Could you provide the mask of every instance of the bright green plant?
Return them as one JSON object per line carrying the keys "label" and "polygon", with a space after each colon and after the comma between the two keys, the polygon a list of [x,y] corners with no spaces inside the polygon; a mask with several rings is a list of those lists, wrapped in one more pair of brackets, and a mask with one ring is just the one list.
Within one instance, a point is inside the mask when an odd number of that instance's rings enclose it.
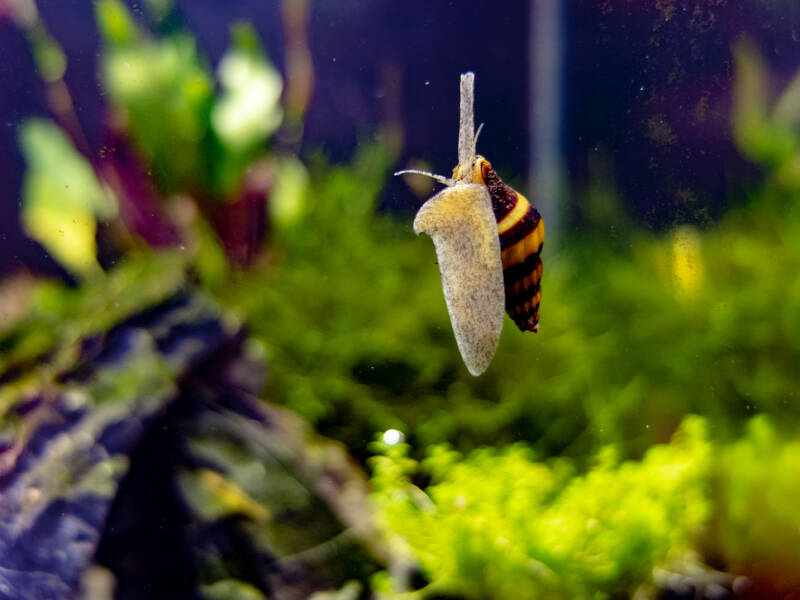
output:
{"label": "bright green plant", "polygon": [[767,70],[760,52],[751,42],[742,41],[734,49],[736,73],[733,97],[732,126],[734,140],[744,156],[764,168],[767,175],[765,195],[769,201],[785,206],[797,202],[800,197],[800,71],[774,99],[768,94],[771,87]]}
{"label": "bright green plant", "polygon": [[770,582],[777,589],[800,589],[800,482],[800,438],[797,431],[788,439],[780,433],[770,419],[762,416],[751,421],[743,438],[725,447],[719,455],[714,517],[712,524],[712,545],[734,572],[743,572],[758,580]]}
{"label": "bright green plant", "polygon": [[222,301],[244,315],[271,355],[271,394],[362,454],[374,431],[396,426],[420,446],[447,440],[463,451],[478,445],[528,440],[545,456],[564,452],[580,458],[602,444],[619,443],[625,455],[639,455],[653,443],[666,441],[687,412],[713,416],[716,428],[738,431],[741,422],[760,411],[778,416],[782,422],[796,423],[800,416],[790,399],[796,388],[795,366],[800,359],[800,287],[792,283],[800,266],[800,222],[793,214],[761,204],[746,212],[735,210],[707,233],[687,227],[659,236],[631,230],[624,245],[606,246],[593,239],[576,239],[559,252],[545,256],[541,332],[522,334],[507,320],[495,361],[483,377],[471,378],[458,361],[430,242],[412,235],[410,215],[400,219],[374,213],[374,199],[388,176],[388,158],[373,148],[364,148],[350,169],[311,164],[311,188],[306,206],[292,226],[275,231],[271,263],[238,275],[220,292]]}
{"label": "bright green plant", "polygon": [[253,26],[241,22],[232,28],[230,47],[220,62],[217,75],[223,92],[216,97],[214,77],[206,60],[198,51],[193,37],[186,31],[175,29],[157,38],[152,37],[136,24],[124,4],[117,0],[98,0],[95,5],[97,21],[105,46],[102,65],[103,83],[127,131],[148,165],[153,179],[164,193],[190,192],[202,198],[228,199],[237,189],[247,167],[264,153],[265,143],[281,123],[282,113],[279,102],[283,81],[265,54]]}
{"label": "bright green plant", "polygon": [[[440,446],[434,446],[421,464],[407,457],[408,447],[376,445],[382,453],[372,459],[375,500],[381,522],[389,536],[401,538],[432,583],[419,596],[437,592],[457,593],[467,598],[593,598],[619,596],[650,580],[653,567],[681,559],[688,552],[700,527],[709,517],[709,477],[711,450],[702,419],[687,419],[670,444],[653,447],[640,462],[620,462],[613,447],[603,448],[585,474],[575,475],[572,466],[564,461],[537,462],[526,445],[514,445],[501,450],[481,449],[464,458]],[[433,478],[424,490],[413,485],[410,477],[418,477],[420,472]],[[386,597],[393,597],[387,585]]]}
{"label": "bright green plant", "polygon": [[[385,536],[421,567],[431,583],[415,593],[403,592],[403,577],[382,575],[375,579],[385,598],[419,598],[442,592],[472,598],[600,598],[629,596],[653,598],[654,586],[669,584],[663,573],[686,573],[696,587],[707,581],[732,585],[737,575],[755,597],[779,597],[800,587],[800,510],[800,480],[797,476],[800,453],[797,430],[782,434],[767,417],[750,419],[745,436],[735,442],[709,438],[707,420],[694,416],[686,418],[670,444],[653,446],[639,462],[619,462],[614,446],[603,447],[584,472],[563,459],[538,461],[527,446],[518,444],[501,449],[479,449],[464,457],[445,446],[432,446],[421,463],[408,457],[410,446],[376,441],[372,460],[374,500]],[[698,561],[710,562],[734,575],[726,577],[699,567]],[[415,482],[430,481],[425,488]]]}
{"label": "bright green plant", "polygon": [[152,178],[167,192],[194,188],[198,183],[210,188],[208,151],[212,150],[209,116],[213,103],[213,81],[208,69],[199,55],[192,36],[179,32],[158,40],[148,37],[135,23],[124,4],[116,0],[101,0],[95,4],[98,25],[106,47],[103,53],[102,76],[103,85],[113,102],[120,110],[120,114],[137,147],[151,166]]}
{"label": "bright green plant", "polygon": [[20,133],[20,145],[28,165],[23,186],[22,222],[28,235],[43,244],[58,261],[75,275],[84,277],[95,276],[101,271],[96,259],[95,239],[97,220],[107,220],[116,214],[116,200],[110,190],[99,181],[88,161],[77,151],[66,133],[52,122],[41,119],[32,119],[23,124]]}

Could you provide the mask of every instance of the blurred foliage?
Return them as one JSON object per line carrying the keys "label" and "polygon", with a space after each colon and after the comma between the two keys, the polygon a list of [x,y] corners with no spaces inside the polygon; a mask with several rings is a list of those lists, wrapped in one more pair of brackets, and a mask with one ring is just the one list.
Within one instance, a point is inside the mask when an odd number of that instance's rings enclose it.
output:
{"label": "blurred foliage", "polygon": [[[686,418],[669,444],[650,447],[641,461],[619,463],[616,449],[609,445],[598,452],[585,473],[577,473],[573,464],[561,458],[538,463],[529,447],[520,443],[501,449],[479,449],[464,457],[445,445],[431,446],[422,463],[409,458],[409,446],[375,442],[376,457],[372,458],[374,498],[385,534],[419,561],[431,583],[416,594],[400,593],[403,581],[381,574],[375,578],[385,598],[413,598],[445,593],[467,598],[588,598],[629,596],[640,586],[637,597],[652,597],[648,584],[652,576],[696,561],[699,556],[749,578],[752,597],[770,597],[800,587],[797,566],[800,562],[800,480],[796,477],[800,448],[797,438],[779,435],[771,421],[761,416],[750,420],[745,437],[734,443],[715,442],[708,437],[708,422],[696,416]],[[423,490],[411,483],[421,477],[431,481]]]}
{"label": "blurred foliage", "polygon": [[[457,594],[465,598],[560,598],[569,599],[619,597],[649,579],[654,566],[681,560],[710,512],[708,484],[712,452],[701,418],[687,419],[670,444],[652,447],[641,461],[620,463],[615,448],[608,446],[598,453],[587,473],[575,475],[574,467],[566,461],[536,462],[529,447],[519,444],[497,449],[478,449],[464,459],[445,446],[432,446],[422,464],[408,458],[408,446],[376,444],[381,453],[372,459],[374,496],[387,535],[401,538],[432,582],[421,593],[396,597],[422,597],[435,593]],[[419,470],[433,478],[423,491],[410,482]],[[394,597],[386,580],[382,598]]]}
{"label": "blurred foliage", "polygon": [[179,32],[158,40],[152,39],[139,29],[123,3],[116,0],[105,0],[95,3],[98,25],[106,48],[103,54],[103,84],[113,101],[122,111],[122,115],[137,147],[151,165],[153,178],[164,191],[211,188],[210,175],[213,157],[213,147],[208,122],[213,100],[213,79],[198,55],[193,37]]}
{"label": "blurred foliage", "polygon": [[433,393],[423,400],[418,392],[434,385],[442,368],[455,369],[458,359],[446,347],[438,349],[427,341],[429,334],[446,341],[449,327],[437,310],[442,295],[436,279],[421,285],[409,286],[421,270],[435,267],[432,257],[408,229],[390,217],[375,213],[375,202],[387,176],[392,156],[381,146],[363,144],[350,167],[327,165],[320,156],[311,160],[307,210],[297,210],[295,219],[276,221],[270,260],[247,272],[236,273],[218,289],[218,299],[248,318],[252,333],[266,346],[271,362],[271,394],[328,432],[362,449],[375,430],[404,423],[394,412],[403,410],[403,403],[431,403],[439,402]]}
{"label": "blurred foliage", "polygon": [[739,43],[734,49],[736,71],[731,118],[734,139],[741,152],[751,160],[765,169],[767,176],[765,199],[786,206],[796,203],[800,198],[800,70],[786,85],[775,98],[770,97],[771,81],[759,50],[750,42],[745,40]]}
{"label": "blurred foliage", "polygon": [[104,332],[143,307],[154,304],[178,290],[186,281],[185,258],[182,254],[165,252],[154,254],[148,253],[130,254],[122,264],[89,286],[69,287],[55,282],[41,281],[33,288],[27,316],[8,329],[0,332],[0,376],[6,383],[0,392],[0,416],[12,397],[29,382],[24,378],[11,384],[7,382],[34,362],[46,360],[52,368],[39,371],[37,377],[43,373],[52,375],[61,366],[74,360],[81,349],[78,342],[82,337]]}
{"label": "blurred foliage", "polygon": [[221,140],[227,145],[236,148],[261,142],[278,127],[282,118],[282,112],[278,103],[282,89],[281,77],[268,62],[255,30],[250,25],[238,24],[232,31],[232,48],[223,58],[218,68],[219,77],[224,93],[212,112],[212,123]]}
{"label": "blurred foliage", "polygon": [[58,43],[50,36],[46,32],[43,28],[35,28],[31,30],[31,47],[33,51],[33,57],[41,77],[47,82],[55,82],[61,79],[66,69],[66,57]]}
{"label": "blurred foliage", "polygon": [[[227,310],[241,318],[269,358],[268,398],[298,412],[320,432],[341,441],[364,463],[373,451],[375,500],[385,529],[433,581],[420,595],[447,592],[476,598],[507,597],[589,598],[631,594],[651,580],[654,567],[665,569],[696,552],[708,562],[790,590],[800,584],[791,574],[800,561],[797,426],[797,366],[800,362],[800,217],[793,204],[800,196],[800,78],[793,80],[776,100],[766,97],[765,71],[753,47],[738,46],[732,128],[741,151],[764,169],[765,181],[752,189],[747,207],[735,208],[706,232],[686,226],[658,235],[639,230],[621,216],[613,186],[594,186],[583,216],[593,224],[555,251],[545,248],[541,333],[520,333],[508,320],[494,362],[480,379],[468,376],[454,344],[430,241],[413,236],[410,215],[390,216],[376,209],[395,157],[387,142],[362,142],[350,165],[332,165],[319,153],[305,160],[267,155],[264,147],[283,117],[278,100],[283,86],[249,25],[238,25],[217,73],[222,93],[190,34],[177,29],[155,38],[138,26],[120,0],[99,0],[95,5],[103,42],[103,81],[119,118],[163,195],[191,194],[181,226],[186,252],[128,255],[121,265],[103,276],[95,260],[95,220],[113,215],[108,193],[58,128],[36,121],[24,129],[21,139],[29,166],[25,209],[27,228],[69,269],[105,284],[67,289],[51,283],[37,286],[29,318],[0,337],[0,374],[15,373],[31,360],[72,361],[80,336],[107,327],[195,277]],[[193,449],[226,464],[238,476],[227,479],[200,467],[178,481],[197,512],[212,520],[244,514],[262,534],[273,512],[264,478],[253,478],[246,452],[209,443]],[[253,174],[263,177],[252,188],[269,203],[254,216],[270,220],[269,251],[246,269],[230,269],[208,215],[190,209],[208,199],[229,209]],[[202,590],[208,598],[258,595],[240,582],[222,580]],[[400,429],[410,444],[369,446],[376,431]],[[300,553],[290,528],[277,524],[276,547]],[[236,235],[248,235],[253,213],[234,221]],[[385,573],[374,580],[388,598],[393,583]],[[347,585],[334,597],[349,598],[360,593]]]}
{"label": "blurred foliage", "polygon": [[735,210],[707,233],[686,226],[664,236],[629,230],[624,243],[605,244],[590,236],[577,238],[558,253],[545,256],[541,333],[523,334],[507,323],[494,363],[480,379],[470,378],[458,359],[443,302],[433,251],[426,239],[415,239],[408,224],[374,212],[372,205],[389,161],[379,149],[363,147],[350,169],[312,164],[308,211],[292,226],[276,230],[271,260],[249,272],[236,274],[218,292],[223,303],[239,311],[268,350],[271,361],[271,393],[327,433],[345,441],[362,457],[374,431],[394,427],[405,432],[416,446],[450,440],[462,451],[479,445],[528,440],[545,456],[562,453],[583,457],[599,444],[620,443],[625,455],[637,456],[653,443],[667,440],[685,413],[693,412],[712,416],[715,428],[735,435],[742,420],[759,412],[771,413],[786,423],[797,423],[795,365],[800,363],[800,290],[793,275],[800,267],[800,222],[796,214],[763,205],[756,210]]}
{"label": "blurred foliage", "polygon": [[116,214],[116,201],[112,194],[97,178],[90,164],[75,148],[68,136],[53,123],[40,119],[30,119],[20,129],[20,145],[28,166],[23,187],[22,221],[28,235],[42,243],[57,260],[74,274],[81,276],[97,275],[100,271],[96,256],[97,252],[95,240],[97,220],[108,220]]}
{"label": "blurred foliage", "polygon": [[[686,225],[661,236],[637,230],[628,223],[575,236],[560,251],[546,255],[541,334],[534,337],[507,326],[493,365],[481,379],[468,377],[455,352],[430,243],[412,236],[409,226],[373,211],[388,161],[379,149],[362,147],[348,170],[312,160],[308,208],[293,225],[275,231],[272,260],[219,289],[222,302],[242,313],[271,356],[271,395],[306,417],[323,433],[341,439],[363,459],[374,430],[402,429],[415,449],[430,448],[420,471],[405,446],[390,449],[374,463],[379,515],[433,579],[425,593],[455,593],[470,597],[592,597],[651,591],[652,575],[700,559],[748,576],[756,589],[796,589],[798,506],[796,438],[798,422],[796,365],[800,363],[800,291],[794,275],[800,268],[800,219],[785,195],[787,180],[780,169],[768,171],[766,185],[706,232]],[[476,452],[463,459],[436,443],[447,441],[465,453],[483,444],[501,446],[522,439],[526,445]],[[685,414],[695,412],[708,420],[689,419],[671,445],[652,447],[669,439]],[[434,483],[419,490],[410,484],[432,476]],[[399,582],[377,579],[385,594]],[[549,462],[532,461],[557,455],[573,457]],[[618,458],[641,457],[641,463],[619,462]],[[797,156],[782,150],[787,165]]]}
{"label": "blurred foliage", "polygon": [[223,580],[201,587],[201,598],[204,600],[265,600],[266,598],[257,588],[242,582],[235,580]]}
{"label": "blurred foliage", "polygon": [[722,449],[717,458],[719,466],[715,488],[711,542],[712,556],[718,557],[734,572],[746,573],[752,578],[779,590],[800,589],[800,476],[800,433],[795,429],[791,437],[779,435],[773,421],[761,415],[749,422],[746,436]]}
{"label": "blurred foliage", "polygon": [[25,34],[37,72],[44,82],[48,84],[53,84],[59,81],[63,77],[66,67],[66,58],[63,49],[55,38],[51,36],[41,18],[35,0],[8,0],[0,4],[0,12],[4,16],[8,15]]}
{"label": "blurred foliage", "polygon": [[280,124],[282,117],[279,101],[282,88],[281,78],[268,59],[251,24],[239,23],[232,28],[231,46],[220,62],[218,74],[223,93],[215,97],[215,81],[205,59],[198,53],[194,39],[189,33],[177,28],[155,39],[137,25],[123,3],[118,0],[99,0],[95,4],[97,21],[105,47],[103,54],[103,83],[138,149],[151,167],[151,176],[164,193],[190,192],[201,198],[227,199],[235,192],[248,166],[262,153],[265,142]]}
{"label": "blurred foliage", "polygon": [[111,569],[118,594],[127,597],[165,597],[164,588],[174,590],[174,597],[194,597],[198,586],[207,597],[252,597],[252,585],[268,596],[308,598],[312,592],[341,587],[354,578],[365,583],[375,570],[376,549],[364,475],[341,446],[316,436],[302,419],[260,401],[265,369],[261,346],[243,335],[241,323],[187,283],[185,252],[130,255],[106,275],[72,288],[42,282],[32,293],[34,301],[27,319],[0,335],[3,352],[0,364],[0,510],[7,516],[0,525],[0,568],[5,599],[71,598],[80,576],[94,560]]}
{"label": "blurred foliage", "polygon": [[268,207],[270,222],[279,228],[291,226],[301,218],[308,202],[309,175],[305,165],[298,159],[288,156],[284,156],[279,159],[276,178],[270,196]]}

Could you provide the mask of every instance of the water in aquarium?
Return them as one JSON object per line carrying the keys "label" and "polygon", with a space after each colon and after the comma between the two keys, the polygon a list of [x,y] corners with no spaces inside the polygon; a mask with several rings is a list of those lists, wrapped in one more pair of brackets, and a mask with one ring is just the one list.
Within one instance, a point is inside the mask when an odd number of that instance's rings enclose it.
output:
{"label": "water in aquarium", "polygon": [[440,2],[376,0],[0,0],[0,600],[604,600],[789,600],[800,596],[800,4],[786,0],[529,0]]}

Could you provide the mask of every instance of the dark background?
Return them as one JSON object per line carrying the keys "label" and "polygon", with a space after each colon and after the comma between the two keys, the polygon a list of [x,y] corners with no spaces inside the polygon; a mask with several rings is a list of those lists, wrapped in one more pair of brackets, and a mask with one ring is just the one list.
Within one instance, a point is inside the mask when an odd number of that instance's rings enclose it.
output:
{"label": "dark background", "polygon": [[[731,47],[744,36],[756,42],[771,68],[776,91],[800,68],[800,8],[793,2],[702,0],[682,3],[612,0],[562,2],[564,43],[561,116],[565,188],[571,207],[578,206],[589,177],[591,157],[600,154],[611,166],[613,178],[627,208],[644,227],[663,228],[680,222],[711,223],[746,179],[748,167],[738,156],[730,140],[729,112],[733,69]],[[505,0],[501,8],[473,0],[450,2],[372,0],[340,0],[336,2],[312,1],[308,34],[315,72],[315,88],[306,121],[303,152],[323,148],[334,160],[344,160],[387,119],[400,119],[406,135],[400,165],[413,157],[423,157],[437,172],[449,172],[456,156],[458,73],[468,70],[476,71],[476,119],[486,124],[479,147],[504,174],[522,182],[529,173],[531,130],[528,105],[532,96],[530,13],[535,1]],[[24,267],[37,271],[56,270],[43,248],[25,238],[17,221],[23,167],[16,143],[17,126],[27,117],[47,114],[41,86],[22,33],[7,19],[0,21],[0,273]],[[37,4],[45,22],[68,56],[66,79],[92,152],[98,152],[103,129],[104,101],[97,76],[99,43],[89,0],[40,0]],[[283,69],[284,51],[279,3],[256,0],[178,0],[179,14],[214,67],[228,44],[228,25],[238,19],[249,19],[259,28],[265,45],[279,69]],[[388,181],[383,204],[390,209],[406,209],[415,201],[400,181]],[[137,2],[128,2],[135,12],[142,13]],[[577,228],[568,215],[565,223]]]}

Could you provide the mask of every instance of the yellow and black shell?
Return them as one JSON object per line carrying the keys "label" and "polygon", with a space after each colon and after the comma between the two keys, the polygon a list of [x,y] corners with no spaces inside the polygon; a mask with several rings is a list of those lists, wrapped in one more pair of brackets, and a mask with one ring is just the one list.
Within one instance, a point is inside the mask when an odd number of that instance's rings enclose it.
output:
{"label": "yellow and black shell", "polygon": [[544,222],[539,212],[526,198],[501,180],[489,161],[481,156],[476,156],[473,166],[472,180],[486,185],[490,195],[499,233],[505,292],[505,305],[506,311],[521,331],[538,331],[539,311],[541,296],[541,281],[543,269],[541,253],[545,236]]}

